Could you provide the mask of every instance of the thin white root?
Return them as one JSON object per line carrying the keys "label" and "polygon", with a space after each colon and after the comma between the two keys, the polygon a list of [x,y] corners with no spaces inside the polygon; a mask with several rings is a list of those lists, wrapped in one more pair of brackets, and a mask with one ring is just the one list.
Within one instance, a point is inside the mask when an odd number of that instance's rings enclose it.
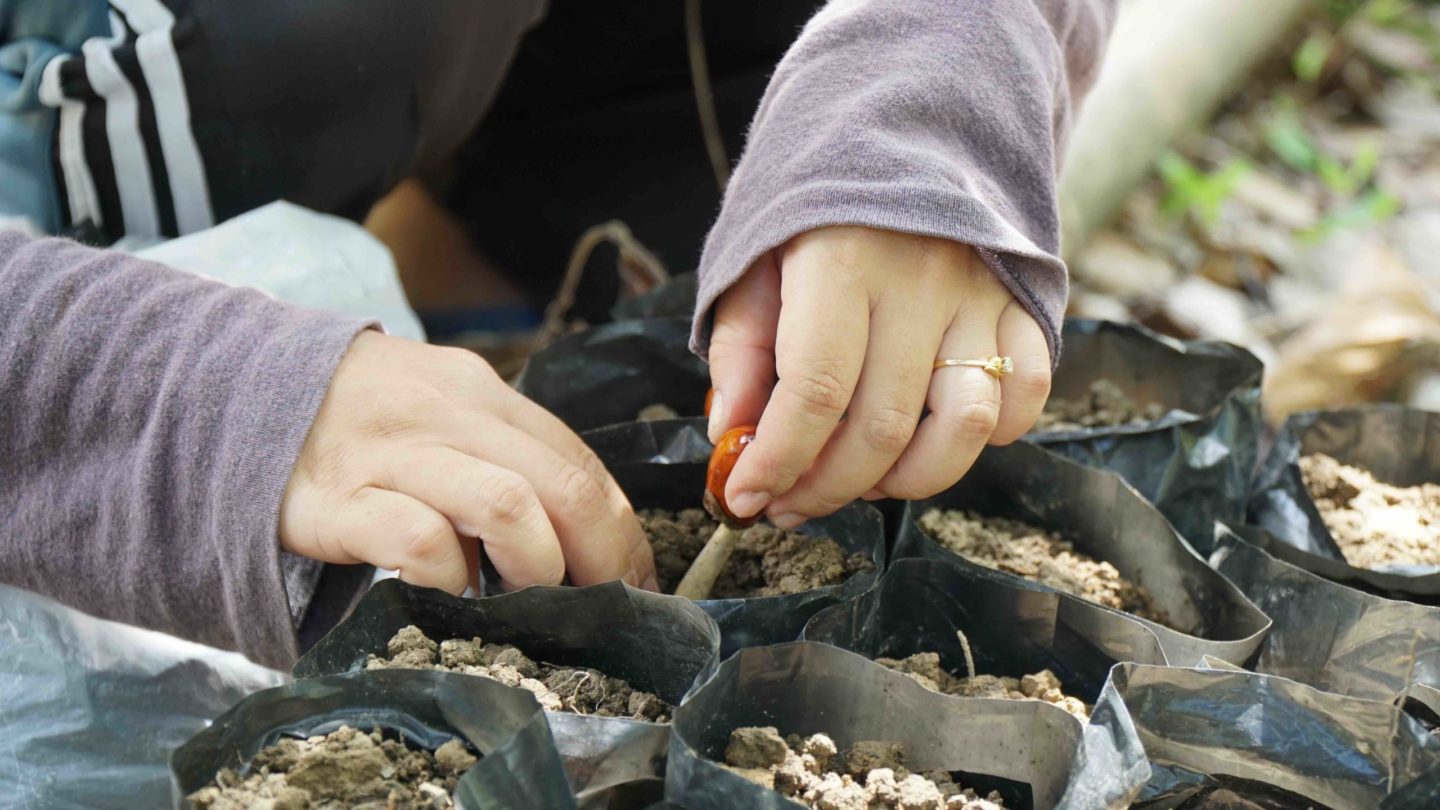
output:
{"label": "thin white root", "polygon": [[957,636],[962,648],[965,658],[967,673],[967,679],[973,679],[976,674],[971,648],[966,634],[961,630],[957,630]]}

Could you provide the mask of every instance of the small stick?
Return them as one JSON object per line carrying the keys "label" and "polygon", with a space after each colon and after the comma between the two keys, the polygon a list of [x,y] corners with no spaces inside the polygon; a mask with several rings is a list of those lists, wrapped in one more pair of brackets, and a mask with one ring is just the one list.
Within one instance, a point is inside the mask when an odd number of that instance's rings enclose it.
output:
{"label": "small stick", "polygon": [[728,561],[740,535],[740,531],[722,522],[717,528],[688,569],[675,591],[675,595],[698,601],[708,598],[720,573]]}
{"label": "small stick", "polygon": [[975,676],[975,669],[971,649],[966,635],[962,630],[957,630],[957,636],[962,648],[964,654],[967,670],[967,679],[973,679]]}

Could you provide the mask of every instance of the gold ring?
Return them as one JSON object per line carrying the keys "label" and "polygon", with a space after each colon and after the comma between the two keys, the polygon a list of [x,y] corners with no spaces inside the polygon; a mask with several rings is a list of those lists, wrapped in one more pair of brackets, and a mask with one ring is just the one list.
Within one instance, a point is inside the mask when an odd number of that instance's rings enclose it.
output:
{"label": "gold ring", "polygon": [[1014,366],[1012,358],[1008,356],[994,356],[984,360],[949,358],[942,358],[935,361],[933,371],[946,367],[958,366],[979,368],[994,378],[998,380],[1014,372]]}

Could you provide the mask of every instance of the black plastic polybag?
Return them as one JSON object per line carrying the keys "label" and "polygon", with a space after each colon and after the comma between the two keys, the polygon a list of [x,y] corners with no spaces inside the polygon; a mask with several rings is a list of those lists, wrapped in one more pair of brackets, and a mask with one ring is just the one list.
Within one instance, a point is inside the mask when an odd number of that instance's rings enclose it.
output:
{"label": "black plastic polybag", "polygon": [[1278,676],[1224,670],[1172,668],[1120,663],[1105,691],[1116,695],[1128,709],[1154,771],[1136,807],[1172,807],[1211,782],[1210,776],[1236,777],[1270,784],[1337,810],[1376,808],[1384,797],[1440,765],[1440,738],[1432,737],[1416,721],[1391,704],[1327,693]]}
{"label": "black plastic polybag", "polygon": [[[538,587],[481,599],[466,599],[392,579],[376,583],[347,618],[298,661],[293,671],[298,678],[360,670],[369,654],[385,655],[388,640],[403,627],[414,624],[435,641],[478,636],[487,642],[512,644],[534,660],[556,665],[590,667],[624,680],[677,706],[696,681],[709,675],[718,660],[720,633],[713,620],[688,600],[658,595],[613,582],[584,588]],[[607,792],[631,781],[662,778],[669,725],[628,719],[551,712],[548,720],[574,790],[582,804],[604,806]]]}
{"label": "black plastic polybag", "polygon": [[688,350],[689,319],[665,318],[619,321],[564,336],[530,357],[516,382],[516,388],[578,431],[635,420],[642,409],[654,404],[668,405],[680,416],[701,416],[709,383],[708,366]]}
{"label": "black plastic polybag", "polygon": [[222,766],[239,769],[260,750],[285,736],[309,736],[328,733],[345,724],[365,732],[377,727],[403,735],[410,744],[433,750],[456,736],[480,753],[480,761],[463,775],[454,793],[458,808],[575,807],[561,762],[540,706],[532,694],[485,679],[444,672],[411,670],[350,673],[300,681],[254,694],[242,701],[174,752],[170,760],[175,808],[189,807],[185,797],[209,783]]}
{"label": "black plastic polybag", "polygon": [[698,293],[698,277],[693,272],[675,275],[670,280],[643,294],[622,300],[611,308],[610,315],[616,321],[668,317],[690,319],[696,304]]}
{"label": "black plastic polybag", "polygon": [[168,806],[171,800],[169,752],[209,724],[209,720],[249,694],[284,682],[284,674],[253,663],[245,657],[132,626],[96,618],[37,594],[0,584],[0,765],[0,804],[55,810]]}
{"label": "black plastic polybag", "polygon": [[[885,559],[885,537],[880,513],[864,502],[854,502],[831,515],[806,522],[798,531],[834,540],[846,553],[863,552],[874,562],[874,570],[856,573],[843,583],[794,594],[762,597],[706,600],[696,603],[719,624],[722,636],[721,658],[727,657],[740,648],[798,639],[807,620],[819,610],[866,591],[883,571]],[[710,449],[704,420],[690,419],[616,425],[585,433],[581,437],[595,450],[636,509],[658,508],[675,511],[700,507]]]}
{"label": "black plastic polybag", "polygon": [[1440,604],[1440,567],[1397,566],[1383,570],[1358,568],[1347,563],[1316,509],[1297,463],[1302,456],[1324,452],[1342,463],[1369,470],[1378,480],[1400,487],[1440,481],[1440,414],[1385,403],[1358,408],[1300,413],[1289,417],[1257,474],[1250,509],[1250,522],[1260,526],[1281,542],[1268,546],[1266,550],[1290,563],[1332,580],[1382,595]]}
{"label": "black plastic polybag", "polygon": [[1215,519],[1237,522],[1243,518],[1263,427],[1260,403],[1261,362],[1245,349],[1221,342],[1173,340],[1138,325],[1068,318],[1063,327],[1064,349],[1053,379],[1051,397],[1083,398],[1094,380],[1108,379],[1138,403],[1159,403],[1168,410],[1161,419],[1143,424],[1050,432],[1032,431],[1025,439],[1083,463],[1119,473],[1156,506],[1197,549],[1208,551]]}
{"label": "black plastic polybag", "polygon": [[1148,588],[1157,607],[1165,611],[1171,622],[1192,632],[1183,632],[1132,615],[1084,601],[1075,611],[1094,611],[1093,621],[1110,637],[1133,633],[1125,625],[1140,622],[1153,631],[1171,665],[1196,665],[1207,655],[1240,665],[1258,649],[1270,622],[1237,588],[1207,565],[1153,506],[1115,473],[1078,464],[1034,445],[1021,444],[985,449],[972,469],[956,486],[930,499],[908,503],[894,552],[896,558],[919,557],[944,560],[1015,583],[1030,581],[972,563],[933,540],[918,526],[917,519],[931,508],[972,510],[982,515],[1012,518],[1060,534],[1081,552],[1114,565],[1121,573]]}
{"label": "black plastic polybag", "polygon": [[1254,668],[1259,672],[1282,676],[1331,692],[1392,703],[1417,684],[1430,685],[1431,690],[1415,690],[1409,694],[1440,712],[1440,702],[1433,701],[1431,691],[1440,686],[1440,608],[1392,600],[1337,584],[1273,557],[1249,541],[1264,531],[1253,527],[1219,527],[1211,564],[1244,592],[1274,621]]}
{"label": "black plastic polybag", "polygon": [[980,775],[980,779],[961,777],[962,784],[983,784],[984,777],[1008,782],[1007,808],[1123,808],[1150,774],[1123,707],[1103,697],[1087,725],[1057,707],[1040,701],[993,700],[942,695],[858,655],[825,644],[794,642],[743,650],[730,659],[677,711],[667,774],[667,799],[691,810],[795,807],[778,793],[754,784],[720,765],[731,731],[742,726],[774,726],[783,734],[829,734],[842,750],[853,742],[867,740],[904,742],[907,768],[916,772],[936,769]]}
{"label": "black plastic polybag", "polygon": [[948,561],[909,558],[893,560],[875,588],[847,602],[822,610],[806,624],[803,639],[841,647],[871,658],[904,658],[920,652],[937,652],[946,670],[964,676],[966,661],[956,630],[965,633],[978,674],[1017,677],[1049,668],[1064,684],[1065,692],[1093,705],[1107,680],[1111,667],[1121,660],[1161,664],[1167,663],[1153,632],[1138,623],[1129,623],[1119,637],[1106,637],[1093,621],[1095,614],[1083,600],[1067,595],[960,567]]}

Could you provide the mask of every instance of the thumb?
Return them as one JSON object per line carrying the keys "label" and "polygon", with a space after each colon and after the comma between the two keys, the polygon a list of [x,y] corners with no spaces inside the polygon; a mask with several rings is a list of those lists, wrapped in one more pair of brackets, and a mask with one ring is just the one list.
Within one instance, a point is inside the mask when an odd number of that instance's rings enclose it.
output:
{"label": "thumb", "polygon": [[708,428],[709,438],[713,442],[733,426],[758,423],[776,380],[774,351],[781,302],[779,271],[773,251],[764,255],[729,289],[717,300],[709,354],[711,380],[714,391]]}

